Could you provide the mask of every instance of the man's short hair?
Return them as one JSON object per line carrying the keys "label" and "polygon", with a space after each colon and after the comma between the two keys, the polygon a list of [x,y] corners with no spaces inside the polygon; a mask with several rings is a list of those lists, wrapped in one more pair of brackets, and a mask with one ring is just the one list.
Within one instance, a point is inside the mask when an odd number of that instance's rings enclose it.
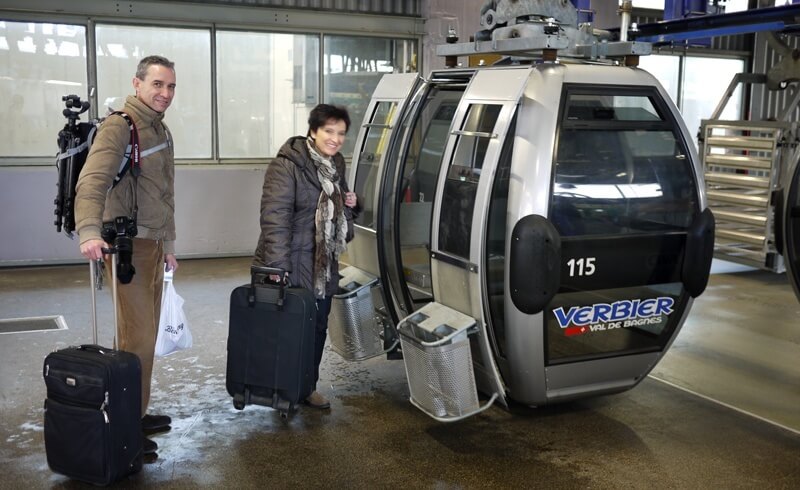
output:
{"label": "man's short hair", "polygon": [[346,125],[346,130],[349,130],[350,122],[350,118],[347,109],[341,106],[326,104],[319,104],[310,112],[308,121],[309,127],[309,131],[316,131],[330,120],[339,121],[344,121]]}
{"label": "man's short hair", "polygon": [[148,56],[142,59],[137,66],[136,77],[141,80],[145,79],[147,72],[150,66],[155,65],[160,65],[173,70],[174,72],[174,63],[163,56],[153,55],[152,56]]}

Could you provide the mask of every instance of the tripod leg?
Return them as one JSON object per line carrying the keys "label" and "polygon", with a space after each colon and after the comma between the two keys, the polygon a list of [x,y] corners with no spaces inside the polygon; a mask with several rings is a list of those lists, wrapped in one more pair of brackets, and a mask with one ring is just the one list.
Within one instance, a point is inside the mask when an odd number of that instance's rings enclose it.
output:
{"label": "tripod leg", "polygon": [[66,183],[67,167],[67,159],[63,157],[66,153],[70,145],[71,137],[70,133],[65,129],[59,132],[58,142],[59,144],[59,153],[57,157],[56,164],[58,172],[57,191],[57,195],[54,203],[56,208],[54,213],[56,216],[55,224],[59,233],[62,229],[64,213],[64,204]]}
{"label": "tripod leg", "polygon": [[[64,232],[70,235],[75,228],[74,213],[74,191],[80,169],[77,164],[78,155],[73,153],[66,159],[67,163],[66,176],[67,180],[64,195]],[[69,150],[75,149],[79,142],[79,137],[72,137],[68,146]]]}

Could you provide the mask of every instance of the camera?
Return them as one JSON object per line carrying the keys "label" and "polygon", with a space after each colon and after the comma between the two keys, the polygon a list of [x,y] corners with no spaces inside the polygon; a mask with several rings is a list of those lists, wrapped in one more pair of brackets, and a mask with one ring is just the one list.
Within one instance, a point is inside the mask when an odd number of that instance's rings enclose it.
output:
{"label": "camera", "polygon": [[64,116],[73,121],[77,120],[79,115],[85,112],[89,109],[90,105],[89,101],[82,101],[78,95],[66,95],[61,97],[65,104],[66,107],[63,111]]}
{"label": "camera", "polygon": [[75,95],[66,95],[62,97],[62,101],[64,101],[67,108],[77,107],[81,107],[81,101],[79,96]]}
{"label": "camera", "polygon": [[132,238],[136,236],[138,232],[135,220],[129,217],[123,216],[119,216],[112,221],[104,222],[101,234],[102,239],[107,243],[112,244],[116,250],[118,255],[117,268],[117,276],[121,284],[126,284],[130,283],[135,273],[135,269],[132,263],[133,245]]}

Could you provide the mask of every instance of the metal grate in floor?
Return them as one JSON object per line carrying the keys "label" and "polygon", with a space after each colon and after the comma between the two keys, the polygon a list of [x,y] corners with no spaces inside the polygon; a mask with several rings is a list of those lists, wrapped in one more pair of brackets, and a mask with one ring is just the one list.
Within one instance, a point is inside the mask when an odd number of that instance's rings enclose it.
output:
{"label": "metal grate in floor", "polygon": [[0,319],[0,334],[7,334],[35,332],[54,330],[66,330],[68,328],[62,315],[48,316],[5,319]]}

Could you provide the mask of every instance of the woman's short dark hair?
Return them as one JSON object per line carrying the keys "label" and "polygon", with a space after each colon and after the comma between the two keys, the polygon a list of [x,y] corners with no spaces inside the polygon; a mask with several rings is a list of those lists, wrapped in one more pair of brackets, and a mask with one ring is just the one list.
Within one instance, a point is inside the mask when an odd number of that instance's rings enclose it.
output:
{"label": "woman's short dark hair", "polygon": [[319,104],[310,112],[308,120],[309,131],[316,131],[330,120],[339,121],[344,121],[346,125],[346,130],[349,130],[350,122],[350,118],[347,109],[341,106],[326,104]]}

